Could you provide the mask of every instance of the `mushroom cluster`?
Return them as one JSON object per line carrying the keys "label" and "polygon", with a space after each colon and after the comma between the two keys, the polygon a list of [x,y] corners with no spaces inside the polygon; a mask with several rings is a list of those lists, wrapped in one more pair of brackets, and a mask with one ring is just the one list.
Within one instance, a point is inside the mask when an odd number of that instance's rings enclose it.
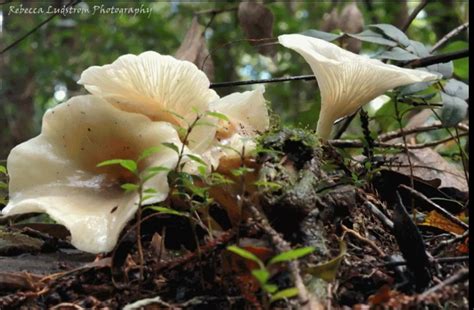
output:
{"label": "mushroom cluster", "polygon": [[[209,88],[210,83],[205,74],[192,63],[150,51],[137,55],[125,55],[108,65],[90,67],[83,72],[79,81],[92,95],[78,96],[56,106],[45,113],[40,135],[15,147],[8,157],[7,164],[10,177],[10,200],[1,213],[8,215],[35,212],[45,212],[71,232],[71,243],[78,249],[93,253],[107,252],[113,249],[120,233],[128,221],[132,219],[138,207],[139,193],[124,191],[120,186],[125,183],[137,183],[136,179],[151,167],[175,168],[178,162],[178,154],[170,148],[162,148],[138,163],[137,173],[132,173],[119,165],[97,166],[102,162],[113,159],[135,160],[146,150],[166,144],[172,144],[190,154],[200,157],[212,167],[217,169],[220,161],[239,155],[229,150],[229,146],[237,150],[244,149],[247,156],[254,146],[253,137],[269,128],[269,118],[262,88],[242,93],[235,93],[222,98]],[[154,189],[154,195],[146,203],[156,203],[165,200],[169,191],[166,168],[146,181],[145,187]],[[179,132],[190,130],[185,142]],[[221,119],[212,116],[212,112],[228,116]],[[192,162],[188,161],[188,170],[193,171]],[[200,119],[202,125],[196,124],[195,119]]]}
{"label": "mushroom cluster", "polygon": [[[15,147],[8,157],[7,164],[10,177],[10,200],[1,213],[8,215],[35,212],[45,212],[71,232],[71,243],[79,249],[93,253],[107,252],[113,249],[121,231],[138,209],[139,193],[123,191],[121,187],[124,183],[133,183],[151,167],[165,167],[147,180],[145,186],[154,189],[154,195],[147,203],[163,202],[168,195],[167,169],[173,169],[181,162],[188,171],[196,171],[192,161],[183,160],[171,149],[164,148],[140,161],[134,174],[118,166],[97,166],[102,162],[113,159],[136,160],[145,150],[165,144],[172,144],[186,153],[199,157],[211,167],[215,169],[227,162],[249,155],[256,146],[254,138],[269,127],[269,117],[262,87],[242,93],[234,93],[221,98],[211,89],[209,79],[194,64],[150,51],[137,55],[125,55],[108,65],[90,67],[83,72],[79,81],[92,95],[77,96],[47,111],[44,116],[40,135]],[[359,107],[392,88],[417,82],[435,80],[439,76],[420,70],[404,69],[346,51],[331,43],[299,34],[278,36],[281,44],[301,54],[310,65],[318,81],[322,99],[320,117],[316,131],[323,141],[329,138],[334,121],[338,118],[354,113]],[[198,127],[196,120],[202,121]]]}

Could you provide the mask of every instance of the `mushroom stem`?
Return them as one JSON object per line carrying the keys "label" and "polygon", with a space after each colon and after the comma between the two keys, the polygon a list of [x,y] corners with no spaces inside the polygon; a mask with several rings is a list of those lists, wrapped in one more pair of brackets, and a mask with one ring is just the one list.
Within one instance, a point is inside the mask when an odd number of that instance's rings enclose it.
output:
{"label": "mushroom stem", "polygon": [[324,114],[323,111],[320,113],[320,117],[317,124],[317,129],[316,131],[319,138],[323,141],[327,141],[330,137],[334,120],[325,113]]}

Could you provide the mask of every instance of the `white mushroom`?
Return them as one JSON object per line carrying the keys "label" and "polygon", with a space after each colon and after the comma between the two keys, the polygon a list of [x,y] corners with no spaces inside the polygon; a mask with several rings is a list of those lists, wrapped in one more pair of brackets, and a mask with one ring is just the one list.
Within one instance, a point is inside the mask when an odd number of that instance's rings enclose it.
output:
{"label": "white mushroom", "polygon": [[[180,148],[182,145],[175,129],[167,122],[154,122],[143,115],[121,111],[102,99],[94,96],[78,96],[47,111],[43,119],[42,131],[40,135],[15,147],[8,157],[7,164],[10,177],[10,199],[8,205],[1,211],[5,215],[9,215],[33,212],[46,212],[56,221],[66,226],[71,233],[72,244],[81,250],[93,253],[106,252],[112,250],[121,231],[137,210],[138,194],[134,192],[124,192],[120,185],[137,182],[137,176],[118,165],[97,167],[100,162],[112,159],[129,159],[136,160],[145,149],[161,145],[165,142],[174,144]],[[139,162],[137,173],[143,173],[146,168],[158,166],[174,168],[179,156],[171,149],[164,147],[160,151]],[[145,188],[154,188],[157,194],[146,202],[151,203],[162,201],[168,196],[167,172],[160,172],[145,183]]]}
{"label": "white mushroom", "polygon": [[220,120],[217,127],[216,138],[216,147],[211,150],[214,163],[225,158],[240,158],[239,154],[244,150],[244,156],[248,156],[255,150],[256,144],[254,140],[255,137],[269,128],[269,117],[265,99],[263,96],[264,91],[264,87],[258,87],[256,90],[239,93],[234,93],[220,99],[211,103],[210,109],[226,116],[228,120]]}
{"label": "white mushroom", "polygon": [[278,36],[280,44],[297,52],[307,61],[316,77],[321,93],[321,107],[320,116],[317,127],[317,133],[322,140],[327,140],[330,136],[333,123],[338,118],[352,114],[361,106],[390,89],[400,86],[418,82],[436,80],[438,76],[425,71],[400,68],[396,66],[385,64],[380,61],[352,53],[326,41],[299,34],[291,34]]}
{"label": "white mushroom", "polygon": [[[78,83],[83,84],[90,93],[103,98],[121,110],[143,114],[155,121],[166,121],[184,128],[195,120],[197,115],[207,111],[210,102],[220,98],[213,90],[209,89],[210,83],[206,75],[191,62],[178,60],[171,56],[165,56],[153,51],[148,51],[137,55],[128,54],[120,57],[111,64],[90,67],[83,72]],[[214,136],[215,130],[212,126],[197,126],[191,134],[189,146],[191,150],[198,152],[204,151],[208,147]],[[207,118],[201,123],[214,123],[214,118]]]}

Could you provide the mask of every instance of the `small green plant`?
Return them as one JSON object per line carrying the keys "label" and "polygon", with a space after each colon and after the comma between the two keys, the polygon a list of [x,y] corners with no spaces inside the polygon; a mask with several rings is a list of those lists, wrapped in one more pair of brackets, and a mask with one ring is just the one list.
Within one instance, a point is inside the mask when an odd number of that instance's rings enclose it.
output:
{"label": "small green plant", "polygon": [[[6,167],[2,165],[0,165],[0,205],[6,205],[7,203],[7,197],[6,192],[8,188],[7,180],[8,176]],[[4,179],[5,181],[2,180]],[[5,190],[5,195],[4,193]]]}
{"label": "small green plant", "polygon": [[[279,290],[278,286],[269,282],[270,276],[271,274],[268,268],[270,266],[278,263],[287,262],[298,259],[314,252],[315,248],[313,247],[306,247],[294,249],[278,254],[269,260],[266,264],[255,255],[252,253],[246,250],[236,246],[230,246],[226,249],[248,260],[255,262],[258,266],[258,268],[251,271],[252,274],[258,282],[263,291],[270,296],[270,303],[281,299],[294,297],[298,295],[298,291],[296,287],[293,287]],[[264,299],[264,305],[268,302]]]}

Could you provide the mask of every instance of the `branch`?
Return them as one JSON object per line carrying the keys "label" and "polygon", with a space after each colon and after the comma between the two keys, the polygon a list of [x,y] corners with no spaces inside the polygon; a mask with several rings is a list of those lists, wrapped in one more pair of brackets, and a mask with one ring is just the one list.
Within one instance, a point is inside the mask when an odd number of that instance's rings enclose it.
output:
{"label": "branch", "polygon": [[414,10],[410,16],[408,18],[406,23],[401,28],[402,32],[406,32],[409,27],[420,11],[428,4],[428,0],[422,0]]}
{"label": "branch", "polygon": [[438,212],[451,221],[467,230],[469,229],[469,225],[464,222],[437,204],[433,202],[428,198],[424,195],[416,190],[403,184],[400,184],[399,187],[407,190],[414,196],[426,202]]}
{"label": "branch", "polygon": [[[364,146],[360,140],[348,140],[334,139],[328,141],[332,146],[342,148],[360,148]],[[408,149],[420,149],[434,146],[445,143],[454,139],[456,139],[452,137],[447,137],[447,138],[430,142],[418,144],[407,144]],[[403,149],[406,146],[402,143],[389,143],[377,141],[374,144],[375,147],[384,148],[399,148]],[[466,136],[469,134],[466,132],[458,134],[461,136]]]}
{"label": "branch", "polygon": [[449,285],[451,285],[468,280],[469,278],[469,269],[465,268],[460,269],[458,272],[447,279],[426,291],[422,294],[418,296],[418,300],[422,300],[427,297],[431,294],[436,292],[441,289]]}
{"label": "branch", "polygon": [[[61,14],[62,13],[58,12],[49,17],[43,21],[26,33],[6,47],[0,52],[0,55],[4,53],[15,46],[35,32],[44,25],[50,21],[55,17]],[[80,0],[73,0],[63,7],[66,8],[74,6],[80,2],[82,1]]]}
{"label": "branch", "polygon": [[[379,135],[378,140],[379,141],[384,142],[400,137],[404,134],[407,135],[415,133],[419,133],[438,129],[442,129],[446,127],[439,121],[437,121],[429,125],[425,125],[417,127],[403,129],[403,133],[399,130],[389,132]],[[455,126],[460,129],[465,131],[469,131],[469,127],[465,124],[459,123],[459,124]]]}
{"label": "branch", "polygon": [[454,52],[437,55],[430,56],[418,59],[416,59],[405,64],[404,66],[408,66],[412,68],[423,67],[439,63],[443,63],[462,58],[468,57],[469,55],[469,48],[467,48],[462,50]]}
{"label": "branch", "polygon": [[469,22],[467,22],[464,24],[459,26],[451,31],[442,38],[434,45],[430,51],[430,53],[434,52],[436,50],[440,47],[450,39],[469,27]]}
{"label": "branch", "polygon": [[316,79],[314,75],[303,75],[299,76],[294,76],[275,78],[255,80],[233,81],[215,83],[211,83],[210,88],[216,88],[236,86],[257,84],[270,83],[272,83],[290,81],[305,80],[307,81]]}

